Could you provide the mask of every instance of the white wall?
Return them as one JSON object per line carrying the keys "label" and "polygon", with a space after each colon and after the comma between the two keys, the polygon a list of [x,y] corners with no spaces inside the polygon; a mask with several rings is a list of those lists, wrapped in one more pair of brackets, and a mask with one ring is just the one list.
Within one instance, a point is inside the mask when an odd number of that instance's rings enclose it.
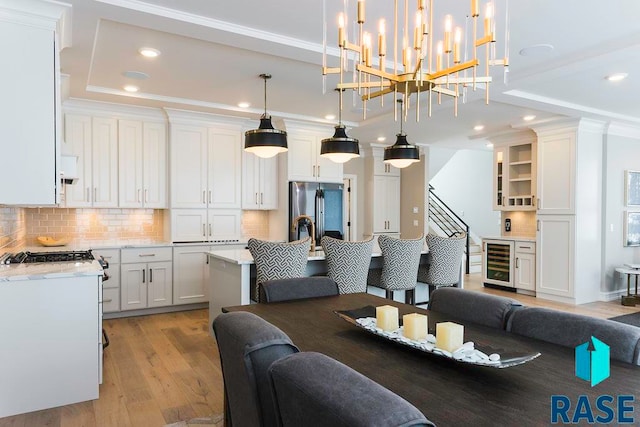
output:
{"label": "white wall", "polygon": [[621,266],[625,263],[640,263],[640,247],[623,247],[623,220],[625,210],[633,210],[640,211],[640,209],[625,207],[624,190],[624,170],[631,170],[640,171],[640,134],[636,137],[622,136],[609,134],[605,139],[603,181],[604,218],[603,223],[603,269],[604,279],[601,288],[604,293],[626,288],[626,282],[615,273],[615,268]]}
{"label": "white wall", "polygon": [[500,212],[492,210],[493,156],[493,151],[469,150],[459,150],[451,158],[430,181],[431,185],[435,188],[435,193],[470,226],[470,231],[479,236],[500,236]]}
{"label": "white wall", "polygon": [[455,155],[458,150],[451,148],[434,146],[430,146],[428,150],[428,162],[429,180],[433,179],[436,174],[440,171],[442,167],[448,163],[451,158]]}

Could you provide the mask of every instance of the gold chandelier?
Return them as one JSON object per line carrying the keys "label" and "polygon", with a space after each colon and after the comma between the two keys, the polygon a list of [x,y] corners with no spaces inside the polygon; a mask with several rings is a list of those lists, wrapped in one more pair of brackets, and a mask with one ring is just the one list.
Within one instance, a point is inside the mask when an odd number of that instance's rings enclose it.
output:
{"label": "gold chandelier", "polygon": [[[338,15],[338,44],[340,55],[340,67],[327,67],[326,7],[325,3],[323,49],[323,78],[326,91],[326,75],[339,74],[337,89],[351,89],[357,92],[363,103],[363,118],[366,119],[367,102],[379,97],[384,106],[383,95],[393,93],[395,102],[400,96],[404,101],[404,120],[410,107],[409,98],[411,94],[417,94],[416,107],[416,122],[420,119],[420,94],[428,91],[428,117],[432,115],[432,97],[436,97],[439,105],[443,95],[454,98],[454,116],[458,110],[458,99],[470,87],[475,91],[479,83],[485,86],[485,103],[489,103],[489,84],[492,80],[489,71],[489,66],[502,65],[508,72],[508,28],[505,28],[505,53],[503,58],[496,58],[495,50],[496,40],[494,3],[490,0],[484,7],[482,35],[478,38],[480,13],[480,0],[471,0],[470,12],[465,18],[465,30],[454,26],[452,15],[445,15],[443,38],[434,43],[433,23],[434,19],[433,0],[415,0],[415,24],[410,33],[409,16],[409,0],[404,0],[404,13],[403,26],[399,27],[399,0],[394,0],[393,33],[392,49],[393,57],[391,64],[387,63],[387,47],[386,19],[380,19],[378,24],[377,65],[373,59],[372,33],[365,31],[365,0],[358,0],[354,23],[357,31],[353,31],[353,37],[357,42],[350,41],[348,37],[348,9],[348,0],[344,0],[344,10]],[[477,51],[484,47],[483,63]]]}

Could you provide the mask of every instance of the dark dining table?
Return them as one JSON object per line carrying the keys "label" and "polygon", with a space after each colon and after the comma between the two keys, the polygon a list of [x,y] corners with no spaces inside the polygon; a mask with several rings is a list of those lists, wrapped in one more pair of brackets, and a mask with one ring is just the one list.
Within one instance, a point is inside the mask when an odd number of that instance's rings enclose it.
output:
{"label": "dark dining table", "polygon": [[[441,314],[367,294],[362,293],[276,303],[244,305],[223,308],[223,312],[246,311],[257,315],[278,327],[288,335],[301,351],[313,351],[323,353],[347,365],[403,397],[423,412],[428,418],[439,426],[539,426],[551,424],[551,401],[553,395],[565,395],[574,407],[580,396],[586,396],[592,407],[594,416],[598,415],[596,400],[600,395],[635,395],[640,392],[640,367],[612,360],[610,377],[594,387],[575,376],[574,349],[560,346],[452,318]],[[400,345],[356,327],[335,314],[335,310],[348,310],[388,304],[398,307],[400,315],[414,312],[429,315],[429,330],[435,329],[435,322],[455,321],[464,325],[465,341],[473,341],[478,348],[486,347],[526,353],[541,352],[540,356],[524,364],[501,369],[469,364]],[[633,401],[634,410],[623,415],[635,417],[636,422],[640,424],[640,406]],[[571,418],[574,413],[572,406],[568,413]]]}

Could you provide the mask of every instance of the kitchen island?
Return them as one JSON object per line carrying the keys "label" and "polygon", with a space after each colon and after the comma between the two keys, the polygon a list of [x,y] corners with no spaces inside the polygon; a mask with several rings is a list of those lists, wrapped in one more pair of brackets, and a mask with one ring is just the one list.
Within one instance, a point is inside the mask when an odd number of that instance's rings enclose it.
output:
{"label": "kitchen island", "polygon": [[[222,307],[238,305],[246,305],[251,303],[251,286],[255,284],[256,271],[253,258],[248,249],[239,250],[219,250],[208,252],[210,273],[209,302],[209,327],[212,334],[211,324],[217,315],[221,313]],[[309,253],[305,275],[310,276],[327,272],[326,262],[324,252],[320,250],[316,250]],[[381,250],[374,244],[370,268],[381,268],[382,264]],[[418,284],[415,297],[417,301],[424,301],[428,299],[426,286]],[[386,295],[383,289],[368,287],[368,292],[380,296]],[[427,263],[427,246],[423,249],[420,263]],[[404,301],[404,292],[397,291],[393,297],[399,301]],[[461,270],[459,286],[463,287],[464,263],[461,263]]]}

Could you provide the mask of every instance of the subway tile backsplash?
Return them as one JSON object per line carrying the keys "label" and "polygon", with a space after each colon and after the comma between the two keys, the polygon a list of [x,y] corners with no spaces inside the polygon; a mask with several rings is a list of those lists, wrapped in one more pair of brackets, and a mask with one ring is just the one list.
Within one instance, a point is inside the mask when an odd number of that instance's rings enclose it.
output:
{"label": "subway tile backsplash", "polygon": [[25,209],[21,208],[0,206],[0,248],[9,248],[19,246],[24,242],[26,233],[25,214]]}
{"label": "subway tile backsplash", "polygon": [[259,239],[267,240],[270,238],[269,227],[269,211],[243,211],[242,222],[242,230],[243,236],[247,238],[252,237]]}
{"label": "subway tile backsplash", "polygon": [[[514,236],[536,238],[536,211],[502,211],[502,237]],[[504,232],[504,223],[507,218],[511,218],[511,232]]]}

